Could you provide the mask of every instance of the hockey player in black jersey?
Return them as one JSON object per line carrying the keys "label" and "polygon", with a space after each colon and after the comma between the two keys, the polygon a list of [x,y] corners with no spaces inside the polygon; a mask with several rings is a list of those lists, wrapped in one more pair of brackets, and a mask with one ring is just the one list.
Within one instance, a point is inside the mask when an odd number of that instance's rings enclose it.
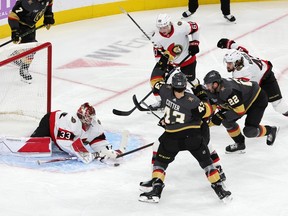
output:
{"label": "hockey player in black jersey", "polygon": [[[44,14],[44,24],[48,31],[55,22],[54,17],[52,10],[53,0],[17,0],[12,10],[8,16],[8,22],[11,29],[11,38],[13,42],[18,44],[20,43],[24,43],[37,42],[36,37],[35,25],[40,19]],[[20,66],[20,75],[23,79],[29,83],[31,82],[32,78],[31,74],[27,71],[35,55],[32,54],[20,60],[17,64]],[[35,30],[22,38],[19,36],[33,29]]]}
{"label": "hockey player in black jersey", "polygon": [[[210,100],[218,106],[219,110],[211,117],[211,124],[218,125],[223,124],[231,138],[233,139],[235,143],[226,147],[226,153],[245,153],[245,136],[249,138],[267,136],[266,145],[273,145],[276,137],[277,127],[266,125],[260,125],[261,120],[268,103],[268,99],[265,93],[256,82],[244,81],[233,79],[228,79],[222,78],[219,72],[213,70],[208,72],[204,78],[204,83],[208,91]],[[246,115],[245,124],[243,130],[244,136],[242,134],[239,126],[236,121],[244,115]]]}
{"label": "hockey player in black jersey", "polygon": [[194,156],[199,163],[201,167],[205,172],[207,178],[218,197],[222,200],[227,198],[231,195],[231,191],[225,191],[221,182],[218,170],[213,164],[207,145],[209,141],[209,133],[207,133],[203,119],[211,115],[212,111],[210,104],[202,101],[192,93],[186,91],[187,80],[185,75],[181,71],[172,76],[172,84],[170,85],[160,81],[154,85],[153,90],[158,92],[164,105],[164,116],[159,123],[165,128],[165,132],[158,138],[160,143],[153,167],[152,180],[153,189],[151,191],[140,194],[139,201],[146,202],[159,202],[164,185],[164,179],[166,174],[166,170],[169,164],[174,161],[177,154],[181,151],[187,150]]}

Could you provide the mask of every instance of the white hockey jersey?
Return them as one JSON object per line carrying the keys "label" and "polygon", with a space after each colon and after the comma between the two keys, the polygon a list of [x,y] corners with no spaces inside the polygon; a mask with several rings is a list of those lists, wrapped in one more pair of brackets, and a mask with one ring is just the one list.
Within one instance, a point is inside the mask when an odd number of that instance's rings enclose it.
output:
{"label": "white hockey jersey", "polygon": [[[159,61],[161,55],[157,54],[157,52],[159,49],[163,51],[169,51],[169,54],[173,56],[174,58],[171,62],[176,65],[180,63],[189,53],[188,51],[189,45],[189,41],[193,41],[194,40],[199,41],[199,38],[198,25],[194,22],[179,21],[176,23],[172,22],[171,31],[171,32],[168,36],[162,35],[159,31],[155,31],[151,39],[154,45],[154,50],[156,61]],[[191,57],[195,62],[196,57],[197,56],[192,56],[189,58],[190,62]]]}
{"label": "white hockey jersey", "polygon": [[[102,125],[98,119],[93,119],[90,127],[86,132],[82,127],[82,123],[78,117],[65,112],[60,111],[56,111],[50,113],[50,134],[53,142],[62,150],[70,154],[70,155],[79,157],[71,145],[79,138],[83,141],[84,146],[89,153],[94,153],[96,152],[102,157],[108,156],[107,157],[115,159],[117,157],[117,153],[112,149],[112,147],[106,139]],[[81,161],[87,163],[91,162],[95,158],[91,158],[87,161],[83,161],[83,158],[80,158]]]}
{"label": "white hockey jersey", "polygon": [[248,81],[254,81],[258,83],[260,85],[263,78],[266,73],[270,68],[270,65],[269,65],[267,60],[262,60],[256,57],[254,57],[244,52],[241,52],[239,51],[243,57],[244,62],[244,66],[241,70],[237,71],[236,68],[232,73],[232,77],[238,79],[240,79]]}

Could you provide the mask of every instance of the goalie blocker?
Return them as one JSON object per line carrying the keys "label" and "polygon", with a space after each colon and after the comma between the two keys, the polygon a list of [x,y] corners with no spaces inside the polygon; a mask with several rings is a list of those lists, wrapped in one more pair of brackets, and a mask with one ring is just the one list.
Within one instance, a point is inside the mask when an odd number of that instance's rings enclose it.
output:
{"label": "goalie blocker", "polygon": [[48,157],[52,155],[52,143],[50,137],[31,137],[27,138],[23,137],[19,138],[11,137],[0,137],[0,155],[10,155],[14,156],[33,157]]}

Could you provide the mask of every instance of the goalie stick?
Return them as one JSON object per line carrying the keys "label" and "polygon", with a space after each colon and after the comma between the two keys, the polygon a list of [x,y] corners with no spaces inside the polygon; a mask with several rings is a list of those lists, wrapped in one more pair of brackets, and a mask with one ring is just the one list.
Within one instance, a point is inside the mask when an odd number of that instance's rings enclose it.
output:
{"label": "goalie stick", "polygon": [[37,164],[39,165],[47,163],[59,162],[62,161],[73,160],[77,160],[77,157],[65,157],[61,158],[57,158],[49,160],[37,160]]}
{"label": "goalie stick", "polygon": [[[45,26],[44,24],[43,24],[39,26],[34,29],[32,29],[20,35],[19,37],[23,38],[24,37],[28,35],[41,28]],[[2,47],[14,41],[12,39],[0,45],[0,47]]]}

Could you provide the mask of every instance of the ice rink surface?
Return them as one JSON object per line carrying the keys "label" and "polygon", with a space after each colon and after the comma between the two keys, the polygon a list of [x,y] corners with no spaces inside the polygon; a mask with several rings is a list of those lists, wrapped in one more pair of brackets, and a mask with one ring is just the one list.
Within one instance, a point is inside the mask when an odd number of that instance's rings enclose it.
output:
{"label": "ice rink surface", "polygon": [[[92,170],[69,173],[59,171],[43,171],[4,164],[0,164],[0,214],[7,216],[61,216],[132,215],[188,215],[201,216],[205,215],[224,216],[228,215],[241,216],[261,215],[266,216],[288,216],[287,158],[288,152],[287,137],[287,118],[275,112],[270,104],[265,113],[262,123],[281,127],[274,145],[266,146],[266,138],[246,139],[246,154],[238,155],[226,155],[223,149],[233,142],[222,126],[211,128],[211,141],[221,158],[222,165],[227,177],[226,186],[233,194],[233,201],[228,204],[221,203],[214,193],[195,159],[186,152],[181,152],[167,170],[166,185],[159,204],[147,204],[138,201],[139,192],[138,187],[140,181],[149,180],[151,176],[150,162],[152,149],[148,148],[122,160],[120,167],[101,167]],[[158,120],[155,116],[136,110],[129,117],[117,116],[112,113],[112,109],[128,110],[134,107],[132,97],[135,93],[140,100],[150,91],[149,79],[151,71],[155,63],[151,43],[125,14],[118,15],[82,21],[52,27],[49,31],[42,29],[37,32],[37,40],[43,42],[50,41],[53,46],[53,91],[52,104],[53,110],[58,109],[74,112],[81,103],[88,101],[95,105],[97,114],[106,130],[120,132],[125,128],[133,135],[141,136],[143,145],[155,141],[164,130],[157,126]],[[213,69],[219,70],[224,77],[228,77],[222,60],[226,50],[217,49],[216,44],[219,39],[225,37],[235,40],[249,50],[251,55],[270,60],[273,64],[284,98],[288,99],[288,1],[273,1],[269,2],[245,3],[231,3],[231,13],[237,17],[237,24],[227,23],[222,16],[219,5],[200,6],[196,14],[189,19],[197,22],[200,26],[200,51],[198,55],[197,76],[201,81],[206,73]],[[178,8],[129,13],[149,36],[154,31],[156,15],[165,12],[172,16],[173,20],[180,19],[185,7]],[[151,96],[146,102],[154,103],[155,99]],[[6,38],[0,41],[1,44],[10,39]],[[242,126],[244,118],[239,121]]]}

